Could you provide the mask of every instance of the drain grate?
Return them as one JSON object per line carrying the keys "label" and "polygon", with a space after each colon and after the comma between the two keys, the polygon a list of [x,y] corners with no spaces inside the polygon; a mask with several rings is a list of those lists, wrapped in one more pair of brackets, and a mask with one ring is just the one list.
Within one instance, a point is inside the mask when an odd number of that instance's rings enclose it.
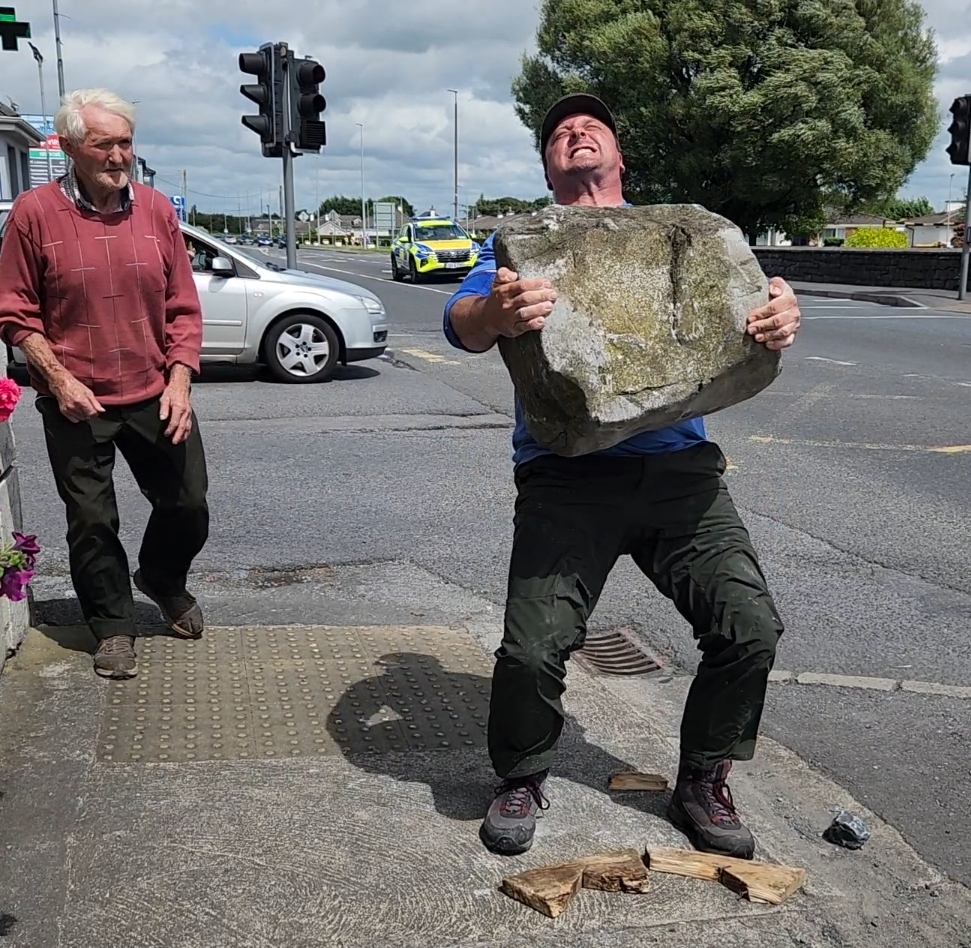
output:
{"label": "drain grate", "polygon": [[595,675],[634,677],[641,677],[666,672],[665,667],[661,659],[635,641],[630,628],[619,628],[587,636],[583,647],[571,656],[576,661],[590,674]]}

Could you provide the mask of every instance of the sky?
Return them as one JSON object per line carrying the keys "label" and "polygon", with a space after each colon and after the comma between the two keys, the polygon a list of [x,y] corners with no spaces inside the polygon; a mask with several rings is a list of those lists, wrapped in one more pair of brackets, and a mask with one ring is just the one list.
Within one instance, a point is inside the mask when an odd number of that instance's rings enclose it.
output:
{"label": "sky", "polygon": [[[237,91],[248,78],[238,71],[237,54],[269,41],[287,41],[299,56],[312,56],[325,66],[327,145],[320,155],[301,155],[295,163],[296,206],[309,208],[328,195],[361,196],[363,124],[364,190],[369,198],[401,193],[418,209],[453,210],[454,96],[448,89],[458,90],[460,216],[479,195],[536,198],[547,193],[533,140],[514,112],[510,86],[524,52],[533,52],[539,0],[490,0],[486,3],[450,3],[434,0],[59,0],[66,88],[108,86],[138,104],[137,150],[157,172],[156,187],[168,194],[178,193],[185,170],[190,202],[207,211],[257,213],[261,202],[277,206],[282,162],[261,157],[258,137],[240,124],[240,115],[256,108]],[[937,86],[943,121],[938,139],[901,193],[927,196],[938,209],[964,192],[966,171],[949,165],[946,152],[947,109],[955,96],[971,92],[971,0],[922,0],[930,26],[936,30],[941,63]],[[17,103],[24,114],[41,112],[37,66],[25,42],[18,53],[0,51],[0,100]],[[57,76],[51,0],[7,0],[32,27],[33,41],[44,56],[44,81],[49,113],[57,100]]]}

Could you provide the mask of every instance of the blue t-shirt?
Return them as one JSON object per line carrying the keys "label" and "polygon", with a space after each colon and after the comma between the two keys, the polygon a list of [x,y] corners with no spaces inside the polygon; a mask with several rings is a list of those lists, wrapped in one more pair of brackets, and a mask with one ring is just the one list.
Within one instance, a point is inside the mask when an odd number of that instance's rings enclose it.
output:
{"label": "blue t-shirt", "polygon": [[[682,450],[706,441],[704,423],[700,417],[657,430],[637,435],[597,454],[610,456],[636,456]],[[443,322],[444,335],[452,346],[470,352],[461,342],[452,327],[450,317],[451,307],[461,298],[471,296],[486,296],[490,293],[496,271],[492,234],[482,246],[476,263],[459,288],[445,306]],[[517,396],[515,402],[515,426],[512,439],[514,452],[513,461],[518,465],[550,452],[538,444],[526,427],[520,402]]]}

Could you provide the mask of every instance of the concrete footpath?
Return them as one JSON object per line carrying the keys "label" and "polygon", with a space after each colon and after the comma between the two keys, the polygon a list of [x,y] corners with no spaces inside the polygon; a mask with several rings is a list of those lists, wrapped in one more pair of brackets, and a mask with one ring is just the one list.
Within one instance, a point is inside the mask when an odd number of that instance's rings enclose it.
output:
{"label": "concrete footpath", "polygon": [[957,291],[900,287],[818,283],[812,283],[796,281],[791,284],[798,295],[852,300],[906,308],[928,308],[950,313],[971,315],[971,296],[963,301],[957,299]]}
{"label": "concrete footpath", "polygon": [[[401,566],[332,567],[295,585],[268,583],[264,603],[290,617],[302,608],[314,623],[212,627],[196,644],[169,638],[148,618],[138,645],[141,672],[132,682],[104,682],[91,674],[89,633],[48,613],[0,677],[0,853],[0,943],[27,948],[427,948],[431,946],[673,946],[763,948],[914,945],[971,948],[971,893],[924,864],[894,831],[781,746],[765,739],[754,762],[737,768],[733,786],[741,811],[759,838],[759,857],[807,869],[806,887],[779,908],[746,902],[719,885],[655,873],[646,895],[583,893],[553,922],[496,891],[503,874],[614,848],[687,845],[663,817],[667,794],[607,794],[609,775],[632,768],[674,776],[678,722],[689,679],[628,679],[587,675],[575,662],[567,680],[569,721],[549,789],[551,803],[530,854],[509,860],[486,853],[476,834],[496,780],[487,762],[484,737],[492,652],[499,638],[497,609],[482,599]],[[846,806],[868,820],[874,836],[859,853],[837,849],[820,838],[835,812]],[[379,601],[391,585],[412,590],[412,601]],[[218,595],[202,589],[201,600],[218,613]]]}

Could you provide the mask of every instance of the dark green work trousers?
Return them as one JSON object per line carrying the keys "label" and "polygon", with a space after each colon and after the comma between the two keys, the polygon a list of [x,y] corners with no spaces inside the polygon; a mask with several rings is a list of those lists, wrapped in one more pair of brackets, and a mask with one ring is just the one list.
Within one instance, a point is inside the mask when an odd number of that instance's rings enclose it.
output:
{"label": "dark green work trousers", "polygon": [[525,776],[549,767],[563,723],[562,697],[568,656],[583,643],[587,624],[611,569],[621,555],[627,554],[691,624],[702,658],[688,695],[681,731],[681,760],[702,768],[724,759],[749,759],[753,756],[769,673],[783,628],[749,538],[724,484],[725,458],[715,443],[705,443],[681,451],[637,457],[541,457],[521,465],[515,474],[518,491],[503,640],[496,654],[489,722],[489,750],[499,777]]}
{"label": "dark green work trousers", "polygon": [[55,398],[40,396],[36,405],[42,415],[48,452],[58,493],[66,506],[68,547],[72,580],[85,619],[96,639],[135,633],[133,598],[127,556],[118,535],[119,517],[112,475],[118,447],[152,509],[139,554],[139,565],[147,582],[164,595],[184,591],[190,564],[208,539],[209,515],[206,498],[208,485],[204,451],[195,415],[189,439],[176,446],[164,433],[166,424],[159,419],[159,398],[131,406],[107,409],[103,415],[76,424],[69,421],[60,412]]}

